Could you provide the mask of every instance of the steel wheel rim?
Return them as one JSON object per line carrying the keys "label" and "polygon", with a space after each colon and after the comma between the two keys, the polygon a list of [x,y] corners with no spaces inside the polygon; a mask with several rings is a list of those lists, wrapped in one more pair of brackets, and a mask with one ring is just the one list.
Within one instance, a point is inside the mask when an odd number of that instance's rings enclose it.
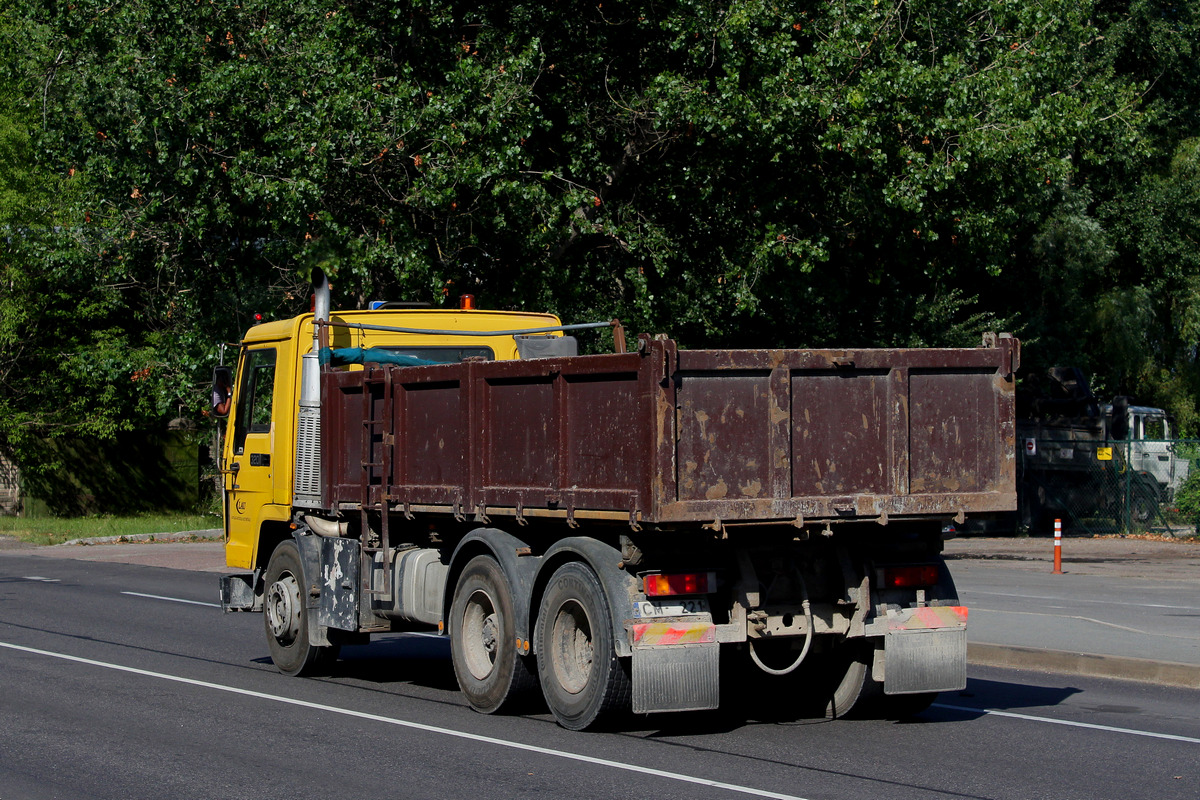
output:
{"label": "steel wheel rim", "polygon": [[468,599],[463,612],[463,633],[462,640],[464,661],[470,674],[477,680],[485,680],[493,671],[498,650],[499,622],[494,602],[485,590],[477,589]]}
{"label": "steel wheel rim", "polygon": [[594,658],[594,647],[590,620],[584,607],[575,600],[567,600],[559,608],[552,623],[550,657],[558,682],[567,693],[577,695],[585,689],[588,683]]}
{"label": "steel wheel rim", "polygon": [[277,641],[286,646],[295,641],[299,633],[300,617],[300,598],[299,585],[294,576],[289,573],[283,573],[269,588],[264,604],[264,608],[271,632]]}

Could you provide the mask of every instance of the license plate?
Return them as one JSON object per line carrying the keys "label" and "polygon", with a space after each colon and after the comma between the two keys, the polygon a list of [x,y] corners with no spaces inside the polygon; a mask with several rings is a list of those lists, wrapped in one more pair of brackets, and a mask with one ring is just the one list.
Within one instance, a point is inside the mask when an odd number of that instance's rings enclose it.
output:
{"label": "license plate", "polygon": [[681,616],[710,613],[709,604],[707,598],[700,597],[698,598],[675,598],[638,601],[633,604],[633,617],[638,618],[651,618]]}

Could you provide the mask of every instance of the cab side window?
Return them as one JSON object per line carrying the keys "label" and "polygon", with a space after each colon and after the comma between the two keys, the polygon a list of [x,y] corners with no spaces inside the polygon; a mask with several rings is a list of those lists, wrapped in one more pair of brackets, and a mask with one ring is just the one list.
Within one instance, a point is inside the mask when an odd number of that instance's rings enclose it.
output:
{"label": "cab side window", "polygon": [[236,454],[242,454],[247,433],[269,433],[271,429],[273,392],[276,363],[276,351],[273,347],[247,351],[242,366],[236,419],[234,448]]}

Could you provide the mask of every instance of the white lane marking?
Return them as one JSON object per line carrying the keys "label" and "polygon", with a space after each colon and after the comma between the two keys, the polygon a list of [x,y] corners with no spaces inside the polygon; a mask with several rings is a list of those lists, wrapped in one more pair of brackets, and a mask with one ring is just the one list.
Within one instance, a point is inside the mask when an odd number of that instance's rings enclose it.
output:
{"label": "white lane marking", "polygon": [[686,775],[574,753],[499,739],[481,735],[306,701],[284,697],[197,680],[8,643],[0,641],[0,647],[23,652],[209,689],[382,723],[558,758],[725,790],[741,794],[778,800],[805,800],[800,797]]}
{"label": "white lane marking", "polygon": [[1175,610],[1200,610],[1200,606],[1186,606],[1162,604],[1135,603],[1107,600],[1093,600],[1071,597],[1071,598],[1048,596],[1039,596],[1022,594],[1018,596],[1011,593],[963,589],[960,593],[965,597],[973,595],[983,595],[1014,598],[1021,601],[1028,600],[1045,600],[1063,602],[1068,600],[1079,603],[1101,604],[1107,606],[1121,606]]}
{"label": "white lane marking", "polygon": [[990,709],[969,707],[938,703],[934,703],[931,707],[949,710],[1004,717],[1063,726],[1075,727],[1183,742],[1195,744],[1200,744],[1200,738],[1160,733],[1088,723],[1056,719]]}
{"label": "white lane marking", "polygon": [[139,597],[180,603],[197,605],[216,608],[221,608],[220,604],[197,601],[143,593],[127,591],[122,591],[121,594]]}
{"label": "white lane marking", "polygon": [[60,582],[60,579],[57,579],[39,576],[25,576],[21,579],[29,581],[43,582],[47,583]]}

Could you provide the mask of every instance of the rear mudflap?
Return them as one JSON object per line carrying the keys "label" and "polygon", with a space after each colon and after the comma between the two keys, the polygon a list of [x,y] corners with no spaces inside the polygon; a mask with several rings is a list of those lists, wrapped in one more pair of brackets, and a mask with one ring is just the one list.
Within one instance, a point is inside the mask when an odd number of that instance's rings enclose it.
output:
{"label": "rear mudflap", "polygon": [[883,673],[884,693],[890,695],[963,690],[966,685],[967,644],[966,633],[967,608],[959,606],[942,606],[888,611],[883,652]]}
{"label": "rear mudflap", "polygon": [[719,703],[719,645],[716,639],[716,628],[709,620],[702,622],[661,622],[631,625],[630,632],[633,644],[632,671],[632,705],[634,713],[705,710],[716,709]]}

